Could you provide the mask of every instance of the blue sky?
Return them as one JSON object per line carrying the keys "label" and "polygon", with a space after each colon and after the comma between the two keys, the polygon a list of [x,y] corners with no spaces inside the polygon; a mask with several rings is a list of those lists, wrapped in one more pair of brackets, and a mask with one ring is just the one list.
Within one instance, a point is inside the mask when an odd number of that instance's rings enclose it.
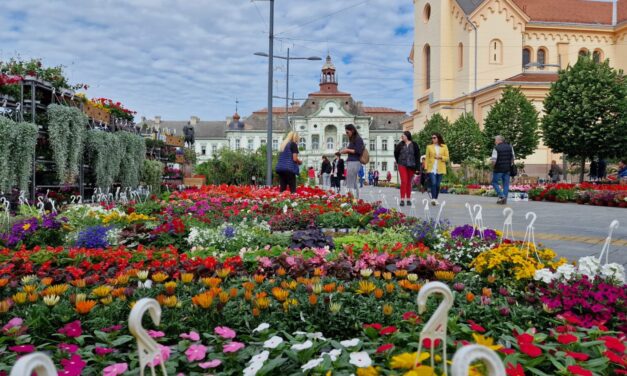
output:
{"label": "blue sky", "polygon": [[[23,58],[42,58],[46,65],[63,64],[72,83],[89,83],[88,97],[107,97],[121,101],[141,116],[183,120],[194,114],[204,120],[221,120],[233,113],[237,97],[239,101],[239,112],[244,116],[267,105],[267,59],[252,55],[257,51],[268,52],[268,2],[244,0],[5,0],[0,18],[0,61],[19,55]],[[411,112],[412,96],[412,67],[407,61],[413,37],[413,8],[410,0],[275,0],[275,55],[284,55],[289,46],[292,56],[325,56],[330,52],[338,71],[340,90],[349,92],[367,106],[387,106]],[[290,89],[298,99],[316,90],[322,61],[292,61],[290,65]],[[285,66],[283,60],[275,60],[275,96],[285,94]],[[275,106],[282,106],[285,101],[275,98]]]}

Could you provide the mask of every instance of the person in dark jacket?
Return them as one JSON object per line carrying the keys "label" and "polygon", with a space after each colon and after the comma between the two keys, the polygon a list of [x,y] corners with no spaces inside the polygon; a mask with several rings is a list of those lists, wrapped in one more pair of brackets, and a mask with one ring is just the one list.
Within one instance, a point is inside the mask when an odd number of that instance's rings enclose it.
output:
{"label": "person in dark jacket", "polygon": [[[510,171],[512,164],[514,163],[515,157],[514,151],[512,146],[505,142],[503,137],[498,134],[495,138],[495,146],[492,153],[491,162],[493,165],[493,175],[492,184],[497,194],[497,204],[506,204],[509,191]],[[500,186],[501,182],[503,186],[502,191]]]}
{"label": "person in dark jacket", "polygon": [[410,201],[411,197],[413,176],[420,167],[420,150],[418,144],[412,140],[412,134],[408,131],[404,131],[401,137],[401,141],[395,146],[394,157],[398,167],[401,185],[400,190],[400,206],[404,206],[406,199],[407,205],[411,205]]}
{"label": "person in dark jacket", "polygon": [[347,190],[352,192],[355,198],[359,198],[359,191],[358,177],[359,171],[362,165],[360,161],[365,145],[355,126],[352,124],[347,124],[345,127],[345,131],[349,142],[348,146],[339,151],[340,153],[348,155],[346,166],[347,173],[346,180],[346,186]]}
{"label": "person in dark jacket", "polygon": [[341,153],[337,152],[333,161],[331,165],[332,168],[331,173],[331,186],[336,189],[337,193],[340,193],[341,186],[341,182],[344,178],[344,172],[345,168],[343,159],[341,157]]}
{"label": "person in dark jacket", "polygon": [[332,168],[331,163],[326,156],[322,156],[321,174],[323,181],[323,187],[327,188],[328,189],[331,185],[330,181],[331,172]]}

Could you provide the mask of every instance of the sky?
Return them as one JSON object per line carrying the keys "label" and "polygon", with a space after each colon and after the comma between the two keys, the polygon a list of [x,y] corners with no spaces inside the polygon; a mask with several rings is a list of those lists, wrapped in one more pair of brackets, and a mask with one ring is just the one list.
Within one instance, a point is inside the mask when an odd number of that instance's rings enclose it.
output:
{"label": "sky", "polygon": [[[104,97],[113,99],[138,112],[137,118],[160,116],[166,120],[185,120],[197,115],[203,120],[223,120],[234,113],[237,97],[240,115],[245,117],[253,111],[267,107],[267,83],[268,59],[252,54],[256,52],[268,52],[269,1],[223,0],[4,0],[0,17],[0,61],[20,55],[23,59],[41,58],[45,66],[64,65],[71,83],[83,83],[91,85],[86,94],[89,98]],[[289,47],[291,56],[302,57],[331,55],[337,70],[340,90],[351,93],[355,99],[369,106],[390,107],[410,112],[412,103],[412,65],[407,61],[413,38],[413,3],[409,0],[275,0],[275,55],[284,56]],[[317,90],[322,61],[295,60],[290,63],[290,94],[300,99]],[[285,96],[285,60],[275,59],[274,84],[275,95]],[[274,106],[284,106],[285,100],[275,99]]]}

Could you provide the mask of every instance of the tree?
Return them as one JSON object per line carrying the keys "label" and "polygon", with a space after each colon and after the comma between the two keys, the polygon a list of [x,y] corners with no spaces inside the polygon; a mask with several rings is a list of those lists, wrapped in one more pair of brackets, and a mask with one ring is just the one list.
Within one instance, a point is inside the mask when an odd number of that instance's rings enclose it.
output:
{"label": "tree", "polygon": [[539,142],[538,121],[538,112],[533,105],[524,95],[520,89],[511,86],[507,86],[504,91],[501,99],[492,107],[485,121],[484,133],[486,140],[486,149],[491,151],[494,146],[494,137],[500,135],[504,137],[507,142],[511,144],[515,151],[516,159],[523,159],[534,152]]}
{"label": "tree", "polygon": [[[542,122],[542,127],[545,144],[556,152],[562,152],[581,161],[581,165],[585,166],[586,160],[598,156],[607,158],[622,157],[627,149],[627,83],[622,71],[617,71],[609,66],[609,62],[595,63],[590,56],[582,56],[575,65],[559,72],[559,79],[552,85],[548,95],[544,101],[545,115]],[[584,167],[580,172],[580,181],[584,180]]]}
{"label": "tree", "polygon": [[473,158],[482,159],[485,155],[484,151],[485,139],[483,134],[480,129],[479,125],[471,113],[465,113],[457,119],[448,129],[445,136],[445,141],[449,150],[450,158],[451,162],[459,164]]}
{"label": "tree", "polygon": [[436,113],[425,123],[425,127],[418,133],[414,139],[418,144],[422,153],[426,150],[426,146],[432,143],[431,136],[435,133],[439,133],[443,135],[445,142],[447,142],[446,133],[450,127],[450,123],[447,118],[442,117],[441,115]]}

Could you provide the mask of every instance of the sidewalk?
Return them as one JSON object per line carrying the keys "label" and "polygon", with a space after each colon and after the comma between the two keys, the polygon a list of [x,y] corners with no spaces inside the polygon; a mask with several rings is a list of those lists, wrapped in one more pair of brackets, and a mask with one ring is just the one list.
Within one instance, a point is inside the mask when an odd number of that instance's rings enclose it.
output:
{"label": "sidewalk", "polygon": [[[609,224],[615,219],[619,220],[620,226],[614,231],[610,248],[609,260],[627,266],[627,209],[571,204],[533,201],[523,202],[510,201],[506,206],[496,204],[496,198],[478,196],[441,194],[438,201],[446,203],[441,217],[449,220],[455,226],[470,223],[471,219],[465,203],[472,205],[478,204],[482,205],[482,214],[485,227],[502,230],[504,218],[503,213],[504,207],[510,207],[515,211],[512,218],[515,239],[522,241],[528,222],[525,218],[526,213],[532,211],[538,215],[534,225],[536,241],[554,250],[560,255],[574,261],[581,257],[591,255],[599,255],[608,234]],[[361,198],[368,201],[384,201],[384,206],[397,209],[408,215],[412,212],[412,207],[401,207],[397,205],[399,190],[394,188],[364,187],[361,191]],[[414,211],[418,217],[424,218],[424,205],[422,200],[428,198],[427,194],[414,191],[412,195],[415,205]],[[431,217],[436,218],[440,207],[429,206]]]}

